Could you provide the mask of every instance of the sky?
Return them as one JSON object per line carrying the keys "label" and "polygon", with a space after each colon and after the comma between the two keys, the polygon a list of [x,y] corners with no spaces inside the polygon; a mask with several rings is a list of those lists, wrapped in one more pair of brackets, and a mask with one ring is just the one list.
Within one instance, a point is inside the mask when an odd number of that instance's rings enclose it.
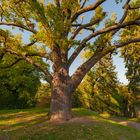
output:
{"label": "sky", "polygon": [[[116,66],[116,70],[118,78],[119,79],[121,83],[125,84],[129,83],[128,82],[125,75],[126,70],[124,64],[124,62],[122,58],[120,58],[119,54],[114,56],[113,57],[113,64]],[[106,12],[107,10],[109,15],[112,13],[117,13],[118,20],[119,20],[123,12],[121,9],[122,6],[126,0],[123,1],[123,3],[119,4],[116,5],[115,0],[106,0],[108,1],[103,4],[102,4]],[[83,61],[80,56],[81,55],[79,55],[70,68],[70,74],[72,74],[76,69],[79,65],[83,63]],[[24,32],[26,33],[22,33],[23,34],[23,39],[24,43],[28,43],[29,42],[30,34],[29,32]],[[83,22],[87,22],[92,15],[90,14],[92,13],[89,13],[85,14],[85,21]],[[20,33],[18,29],[15,29],[11,31],[14,33],[14,34],[18,34]],[[11,27],[1,26],[0,28],[6,29],[10,29],[11,30]],[[85,34],[80,35],[79,38],[80,39],[86,36],[87,36],[86,32]],[[90,5],[91,4],[95,2],[95,0],[89,0]]]}

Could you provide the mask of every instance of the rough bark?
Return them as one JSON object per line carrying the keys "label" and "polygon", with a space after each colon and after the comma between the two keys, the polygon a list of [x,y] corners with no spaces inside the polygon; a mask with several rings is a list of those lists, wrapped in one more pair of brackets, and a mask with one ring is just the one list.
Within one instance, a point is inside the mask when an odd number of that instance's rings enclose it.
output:
{"label": "rough bark", "polygon": [[51,106],[50,111],[51,113],[50,120],[55,121],[65,121],[71,119],[72,116],[71,111],[71,95],[72,95],[71,91],[70,86],[67,85],[67,83],[63,82],[61,78],[60,80],[60,76],[59,74],[55,74],[54,77],[52,88]]}
{"label": "rough bark", "polygon": [[55,121],[65,121],[71,119],[72,116],[71,111],[71,101],[72,91],[73,91],[69,82],[70,81],[69,72],[67,65],[67,52],[66,48],[60,50],[60,47],[56,45],[53,47],[53,51],[52,58],[54,63],[53,66],[54,72],[52,84],[52,95],[51,99],[50,116],[50,120]]}

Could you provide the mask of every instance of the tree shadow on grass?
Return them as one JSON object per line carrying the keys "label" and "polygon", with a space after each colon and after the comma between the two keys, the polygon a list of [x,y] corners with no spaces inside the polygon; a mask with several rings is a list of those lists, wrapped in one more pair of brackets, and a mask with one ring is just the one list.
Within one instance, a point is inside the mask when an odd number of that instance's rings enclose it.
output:
{"label": "tree shadow on grass", "polygon": [[[0,135],[6,133],[6,134],[13,133],[19,133],[17,132],[21,133],[25,131],[26,129],[31,128],[38,128],[35,126],[40,125],[41,125],[41,123],[47,122],[48,118],[47,114],[49,113],[45,110],[47,109],[40,110],[42,109],[36,109],[38,110],[33,109],[35,110],[24,110],[14,111],[16,112],[12,111],[9,111],[1,113],[0,118]],[[10,113],[7,113],[8,112]]]}
{"label": "tree shadow on grass", "polygon": [[[132,139],[139,140],[140,136],[134,136],[139,134],[132,128],[118,124],[118,122],[110,121],[101,118],[100,119],[98,114],[84,109],[76,109],[75,108],[74,113],[77,117],[72,120],[68,122],[60,123],[56,124],[52,123],[48,120],[47,112],[43,112],[43,111],[38,112],[32,111],[27,113],[27,112],[16,114],[14,115],[16,116],[11,116],[11,122],[7,123],[10,119],[6,118],[5,119],[3,125],[0,126],[0,140],[17,140],[21,139],[26,140],[30,139],[31,140],[65,140],[65,139],[69,140],[73,139],[74,140],[80,139],[85,140],[90,140],[92,136],[94,140],[99,140],[97,139],[104,140],[121,140],[126,138],[127,136],[131,138],[132,136]],[[122,139],[114,139],[114,137],[120,138]],[[133,133],[133,136],[129,135]],[[1,119],[0,122],[2,121]]]}

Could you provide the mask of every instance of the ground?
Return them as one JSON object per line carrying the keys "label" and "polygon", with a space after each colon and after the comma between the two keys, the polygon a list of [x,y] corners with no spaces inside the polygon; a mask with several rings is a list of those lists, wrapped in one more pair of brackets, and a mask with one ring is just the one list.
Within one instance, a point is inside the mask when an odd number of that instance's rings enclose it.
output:
{"label": "ground", "polygon": [[55,123],[48,121],[47,112],[49,111],[46,109],[40,109],[18,110],[6,110],[0,111],[0,140],[140,140],[140,123],[138,122],[133,122],[135,121],[139,121],[139,119],[128,120],[127,118],[115,118],[113,117],[109,118],[109,116],[102,114],[100,115],[95,112],[85,109],[80,108],[82,109],[73,109],[74,118],[67,122],[55,122]]}

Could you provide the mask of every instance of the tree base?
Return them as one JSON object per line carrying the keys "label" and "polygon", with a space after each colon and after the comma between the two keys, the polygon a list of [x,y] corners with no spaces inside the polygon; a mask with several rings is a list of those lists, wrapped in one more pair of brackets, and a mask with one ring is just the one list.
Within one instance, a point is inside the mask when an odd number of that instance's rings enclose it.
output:
{"label": "tree base", "polygon": [[73,117],[71,116],[73,115],[69,114],[65,113],[67,114],[60,112],[56,113],[50,113],[50,121],[55,122],[61,122],[68,121]]}

